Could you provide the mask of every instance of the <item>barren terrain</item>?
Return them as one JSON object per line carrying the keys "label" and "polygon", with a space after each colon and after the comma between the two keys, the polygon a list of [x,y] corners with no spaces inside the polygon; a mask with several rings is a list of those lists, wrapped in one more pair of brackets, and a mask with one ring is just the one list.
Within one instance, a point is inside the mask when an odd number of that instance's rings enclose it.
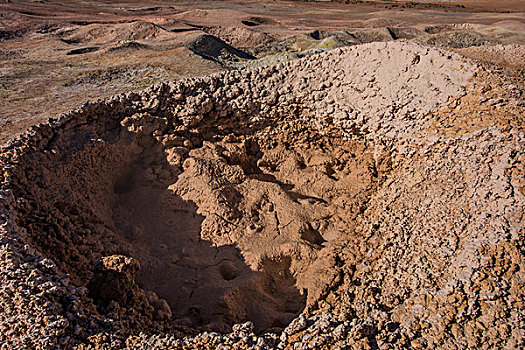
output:
{"label": "barren terrain", "polygon": [[5,143],[11,135],[22,132],[29,126],[74,108],[87,100],[93,101],[120,93],[140,90],[155,82],[203,75],[222,70],[287,60],[338,47],[376,41],[409,40],[441,46],[457,48],[487,44],[525,44],[524,6],[520,1],[499,2],[491,7],[479,1],[465,2],[465,6],[449,2],[436,6],[425,4],[394,2],[362,2],[355,4],[328,3],[237,1],[158,1],[145,3],[135,0],[113,2],[93,1],[14,1],[0,4],[0,102],[3,107],[0,113],[0,141]]}
{"label": "barren terrain", "polygon": [[426,349],[521,348],[525,347],[524,288],[525,131],[524,116],[525,23],[520,2],[507,1],[494,8],[484,1],[428,3],[383,2],[325,3],[245,1],[159,2],[13,2],[0,4],[1,111],[0,196],[0,348],[131,349]]}

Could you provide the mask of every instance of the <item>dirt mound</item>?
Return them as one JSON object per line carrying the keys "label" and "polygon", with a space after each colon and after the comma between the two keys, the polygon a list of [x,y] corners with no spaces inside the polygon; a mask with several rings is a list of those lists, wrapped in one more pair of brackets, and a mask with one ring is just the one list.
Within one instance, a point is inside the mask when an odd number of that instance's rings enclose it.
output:
{"label": "dirt mound", "polygon": [[266,44],[274,40],[269,34],[263,33],[258,32],[248,29],[240,27],[215,27],[206,31],[210,34],[216,36],[231,46],[241,48],[246,48]]}
{"label": "dirt mound", "polygon": [[242,19],[246,18],[246,13],[238,10],[226,9],[217,8],[219,9],[195,9],[186,11],[172,17],[184,23],[202,26],[215,26],[218,22],[225,26],[233,26],[242,25]]}
{"label": "dirt mound", "polygon": [[305,55],[317,53],[330,50],[335,48],[353,45],[360,42],[355,36],[347,32],[332,32],[320,30],[314,30],[314,31],[297,35],[293,35],[279,40],[274,40],[251,48],[248,50],[258,57],[263,57],[271,55],[293,58],[304,57]]}
{"label": "dirt mound", "polygon": [[1,300],[0,341],[13,347],[127,346],[133,348],[208,348],[244,346],[254,348],[315,348],[379,346],[430,348],[524,345],[519,311],[523,304],[523,216],[525,204],[521,164],[525,159],[523,130],[503,131],[494,126],[445,137],[435,135],[452,113],[459,114],[467,84],[476,85],[474,74],[481,74],[479,68],[458,55],[410,43],[396,42],[356,46],[269,67],[223,73],[156,86],[140,94],[132,93],[87,106],[37,127],[2,151],[1,196]]}
{"label": "dirt mound", "polygon": [[150,46],[145,44],[142,44],[138,42],[134,41],[127,41],[125,42],[120,42],[113,46],[108,49],[109,52],[130,51],[139,50],[146,50],[150,48]]}
{"label": "dirt mound", "polygon": [[404,24],[400,21],[395,19],[387,18],[373,18],[362,22],[362,27],[367,28],[378,28],[394,26],[398,26]]}
{"label": "dirt mound", "polygon": [[131,22],[132,23],[114,24],[109,25],[103,24],[90,24],[79,28],[73,33],[63,37],[64,40],[70,43],[93,44],[102,44],[120,41],[130,41],[160,39],[165,38],[174,37],[170,32],[165,30],[161,27],[153,23],[141,21]]}
{"label": "dirt mound", "polygon": [[384,28],[365,29],[353,31],[350,32],[358,41],[362,43],[381,42],[394,40],[394,37],[392,35],[392,31],[387,27],[382,27]]}
{"label": "dirt mound", "polygon": [[472,31],[467,31],[459,30],[457,31],[449,31],[436,34],[426,37],[417,38],[416,40],[427,44],[434,45],[442,47],[459,48],[463,48],[475,46],[489,45],[498,43],[499,42],[490,37],[480,33]]}
{"label": "dirt mound", "polygon": [[203,34],[188,43],[187,47],[195,53],[205,58],[214,60],[225,61],[234,61],[254,59],[254,57],[250,54],[237,49],[229,45],[222,40],[212,35]]}
{"label": "dirt mound", "polygon": [[481,61],[517,69],[525,69],[525,47],[521,45],[496,45],[492,46],[483,46],[464,48],[457,51],[468,57],[474,58]]}

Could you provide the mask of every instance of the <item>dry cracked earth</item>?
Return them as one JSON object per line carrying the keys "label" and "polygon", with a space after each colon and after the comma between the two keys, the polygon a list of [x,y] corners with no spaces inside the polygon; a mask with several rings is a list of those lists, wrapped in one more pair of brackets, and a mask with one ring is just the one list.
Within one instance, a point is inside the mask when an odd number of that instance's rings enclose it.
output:
{"label": "dry cracked earth", "polygon": [[[442,4],[385,2],[327,4],[292,2],[181,2],[145,7],[139,3],[79,3],[75,12],[65,3],[16,1],[0,5],[4,29],[1,33],[3,124],[0,163],[0,349],[517,349],[525,347],[524,289],[525,189],[524,71],[525,60],[523,11],[504,2],[499,12],[472,2]],[[106,92],[114,97],[79,104],[90,96],[105,97]],[[430,12],[436,23],[422,22]],[[97,73],[84,74],[99,65]],[[163,74],[149,75],[154,68]]]}

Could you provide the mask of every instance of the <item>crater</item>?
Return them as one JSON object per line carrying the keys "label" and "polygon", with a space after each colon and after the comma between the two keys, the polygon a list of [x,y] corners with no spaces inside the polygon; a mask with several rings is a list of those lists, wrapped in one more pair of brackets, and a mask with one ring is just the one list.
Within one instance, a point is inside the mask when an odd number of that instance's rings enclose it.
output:
{"label": "crater", "polygon": [[[101,324],[111,319],[124,335],[175,331],[180,335],[190,335],[204,330],[229,332],[235,324],[252,321],[256,332],[280,331],[303,311],[307,313],[326,307],[328,295],[341,281],[344,255],[363,242],[360,216],[393,167],[389,152],[380,152],[372,139],[351,131],[359,127],[357,121],[372,123],[377,119],[358,117],[378,112],[390,91],[365,98],[360,95],[376,80],[363,77],[356,88],[346,88],[346,75],[337,76],[338,84],[319,84],[320,92],[304,91],[318,75],[310,67],[311,61],[303,60],[243,72],[234,71],[176,83],[157,85],[141,93],[132,93],[85,106],[60,118],[34,128],[11,154],[13,166],[8,169],[9,189],[16,199],[13,211],[26,243],[54,262],[60,272],[67,274],[72,286],[84,287],[83,310]],[[334,62],[355,63],[356,50],[349,49],[318,56],[325,68],[330,70]],[[393,57],[409,44],[391,45],[377,44],[362,47],[365,54]],[[426,70],[423,52],[420,64],[412,63],[414,54],[402,56],[407,69],[400,71],[407,83],[412,83],[410,70]],[[408,110],[430,108],[417,96],[410,99]],[[364,101],[359,113],[339,104],[348,101]],[[432,81],[448,81],[447,91],[456,91],[444,73]],[[434,62],[449,61],[442,55],[434,54]],[[446,100],[449,96],[443,92],[433,100]],[[403,89],[417,94],[423,89]],[[384,86],[391,87],[390,79],[384,79]],[[424,49],[410,46],[416,54]]]}
{"label": "crater", "polygon": [[[199,344],[206,336],[214,346],[234,340],[243,343],[246,333],[254,344],[268,340],[281,349],[312,336],[318,346],[375,346],[389,339],[409,339],[421,329],[419,324],[436,322],[434,315],[450,312],[450,296],[463,301],[466,292],[479,291],[486,280],[501,283],[501,274],[469,280],[475,271],[493,271],[496,257],[509,254],[508,266],[519,260],[518,247],[511,245],[523,226],[519,215],[503,210],[511,204],[522,213],[523,202],[513,170],[522,158],[523,135],[501,133],[497,128],[480,130],[464,126],[436,137],[447,128],[433,123],[440,118],[481,101],[477,93],[459,98],[472,78],[477,68],[454,54],[401,41],[348,48],[273,66],[228,72],[171,83],[93,103],[36,126],[1,150],[0,192],[3,277],[1,301],[13,315],[1,325],[16,330],[14,346],[30,339],[42,348],[124,346],[151,344]],[[431,344],[438,334],[430,330],[413,344]],[[420,308],[421,296],[443,296]],[[454,100],[463,108],[436,109]],[[482,318],[500,309],[496,306],[479,311]],[[509,282],[520,281],[516,272],[509,272]],[[233,332],[226,337],[201,331]],[[519,293],[511,288],[508,295],[517,300]],[[252,321],[259,338],[251,334],[252,326],[244,321]],[[285,336],[275,335],[289,325]],[[462,321],[460,330],[473,328]],[[436,330],[448,327],[438,322]],[[56,334],[55,338],[34,335]]]}
{"label": "crater", "polygon": [[[97,314],[116,315],[139,329],[150,330],[154,327],[177,328],[229,332],[234,324],[252,321],[257,332],[282,329],[310,304],[314,304],[323,283],[310,281],[312,263],[335,273],[335,267],[321,261],[342,238],[341,231],[353,217],[353,211],[336,220],[328,214],[341,206],[336,197],[352,198],[357,193],[371,193],[376,174],[370,171],[372,159],[364,143],[345,141],[310,133],[307,126],[300,132],[269,136],[260,132],[266,124],[237,135],[221,133],[212,123],[193,130],[168,125],[169,119],[148,113],[135,113],[119,118],[99,117],[98,121],[71,123],[42,145],[41,151],[24,155],[24,162],[17,168],[13,189],[19,200],[18,224],[26,229],[28,241],[69,275],[75,285],[86,287]],[[358,186],[348,186],[357,172],[363,177]],[[130,308],[142,316],[131,316],[124,311]],[[356,151],[364,155],[357,161],[353,155]],[[243,130],[238,121],[231,128]],[[332,168],[329,176],[326,171],[328,163]]]}

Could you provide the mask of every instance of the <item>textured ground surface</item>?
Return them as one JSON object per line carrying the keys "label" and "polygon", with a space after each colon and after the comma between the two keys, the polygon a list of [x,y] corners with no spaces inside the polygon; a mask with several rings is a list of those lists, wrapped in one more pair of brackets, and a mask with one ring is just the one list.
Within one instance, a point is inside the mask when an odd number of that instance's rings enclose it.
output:
{"label": "textured ground surface", "polygon": [[[439,4],[395,1],[354,1],[350,3],[231,1],[47,1],[14,0],[0,4],[0,161],[0,348],[148,349],[153,348],[191,349],[428,348],[525,348],[523,230],[525,184],[524,115],[525,26],[523,1],[447,1]],[[123,93],[107,100],[88,103],[55,119],[47,119],[91,101]],[[13,137],[31,127],[23,137]]]}
{"label": "textured ground surface", "polygon": [[0,106],[0,143],[4,144],[15,134],[25,131],[29,126],[73,109],[85,102],[126,92],[142,90],[153,83],[203,75],[222,70],[284,61],[339,47],[379,41],[410,40],[443,47],[462,48],[490,44],[525,44],[525,3],[521,1],[499,1],[495,4],[482,1],[445,2],[439,5],[417,3],[358,1],[350,4],[294,1],[178,1],[164,0],[150,1],[130,0],[108,1],[13,0],[0,2]]}
{"label": "textured ground surface", "polygon": [[[523,256],[525,189],[522,77],[486,68],[457,54],[409,42],[365,44],[266,67],[221,73],[166,84],[91,104],[36,127],[3,149],[1,181],[1,287],[0,342],[5,348],[30,347],[105,348],[302,348],[522,348],[525,341]],[[490,48],[503,52],[523,53],[520,46]]]}

